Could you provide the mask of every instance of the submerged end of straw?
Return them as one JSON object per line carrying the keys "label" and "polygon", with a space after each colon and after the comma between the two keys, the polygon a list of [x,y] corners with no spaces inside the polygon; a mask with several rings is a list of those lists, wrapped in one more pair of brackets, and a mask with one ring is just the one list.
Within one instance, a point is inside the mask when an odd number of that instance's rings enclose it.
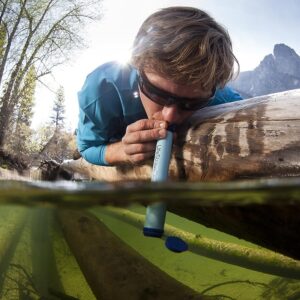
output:
{"label": "submerged end of straw", "polygon": [[151,237],[158,237],[158,238],[162,237],[162,236],[164,232],[164,230],[160,229],[152,228],[148,227],[144,227],[143,230],[143,232],[144,236]]}

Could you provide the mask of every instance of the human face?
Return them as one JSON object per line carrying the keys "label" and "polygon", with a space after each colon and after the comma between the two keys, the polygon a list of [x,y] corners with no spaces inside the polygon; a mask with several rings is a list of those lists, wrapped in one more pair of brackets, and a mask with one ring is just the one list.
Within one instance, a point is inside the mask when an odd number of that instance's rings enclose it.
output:
{"label": "human face", "polygon": [[182,85],[176,84],[162,76],[156,73],[148,71],[144,71],[140,76],[139,82],[140,96],[148,118],[162,120],[169,122],[171,124],[175,124],[179,125],[191,115],[193,114],[195,110],[208,105],[213,93],[212,91],[204,91],[199,89],[199,85]]}

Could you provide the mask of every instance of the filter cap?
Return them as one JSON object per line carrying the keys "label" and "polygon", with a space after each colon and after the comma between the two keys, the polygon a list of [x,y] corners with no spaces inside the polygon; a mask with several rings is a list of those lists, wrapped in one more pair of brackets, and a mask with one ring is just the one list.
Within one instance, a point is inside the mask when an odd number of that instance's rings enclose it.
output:
{"label": "filter cap", "polygon": [[188,244],[180,238],[178,237],[173,236],[169,236],[166,240],[165,242],[165,246],[170,250],[178,253],[183,252],[188,250]]}

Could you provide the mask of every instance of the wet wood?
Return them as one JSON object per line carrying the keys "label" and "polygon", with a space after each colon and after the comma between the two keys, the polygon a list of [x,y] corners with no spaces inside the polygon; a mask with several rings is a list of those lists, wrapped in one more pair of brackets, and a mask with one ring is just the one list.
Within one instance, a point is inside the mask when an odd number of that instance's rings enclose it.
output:
{"label": "wet wood", "polygon": [[0,167],[0,180],[11,180],[26,181],[29,179],[25,177],[24,176],[19,174],[18,171],[14,170],[10,170],[6,169]]}
{"label": "wet wood", "polygon": [[[241,179],[266,178],[300,177],[300,90],[290,91],[202,109],[193,116],[189,122],[180,128],[176,144],[173,148],[173,156],[170,167],[170,179],[175,180],[203,182],[208,181],[225,181]],[[278,204],[276,192],[264,205],[257,203],[238,206],[238,203],[231,206],[222,205],[222,197],[218,197],[219,205],[201,206],[201,201],[196,205],[188,207],[184,201],[180,207],[172,206],[168,208],[177,214],[205,225],[239,237],[300,260],[300,242],[299,238],[300,218],[300,206],[292,200],[300,194],[289,195],[286,201],[287,205]],[[62,163],[63,168],[86,175],[92,178],[103,181],[142,180],[150,180],[152,162],[141,166],[135,166],[103,167],[90,164],[82,159]],[[277,196],[282,198],[283,191]]]}
{"label": "wet wood", "polygon": [[[207,108],[200,110],[185,124],[179,130],[177,141],[173,148],[173,155],[170,166],[170,178],[174,180],[203,181],[223,181],[250,178],[300,176],[300,90],[290,91]],[[107,181],[134,180],[150,180],[152,167],[152,160],[147,164],[133,167],[129,166],[109,167],[103,167],[90,164],[83,159],[63,162],[62,168],[88,175],[91,178]]]}
{"label": "wet wood", "polygon": [[[228,242],[224,242],[211,239],[205,237],[200,234],[193,234],[165,223],[163,239],[166,239],[167,236],[177,236],[184,240],[189,246],[189,251],[204,256],[217,260],[236,265],[257,271],[277,276],[286,277],[299,280],[300,278],[300,262],[274,252],[261,248],[252,248]],[[143,215],[121,208],[111,208],[101,209],[101,213],[107,214],[124,222],[126,222],[142,230],[145,219]]]}
{"label": "wet wood", "polygon": [[180,299],[208,299],[204,296],[201,296],[194,291],[169,276],[150,263],[134,250],[123,242],[116,236],[102,223],[95,217],[90,214],[77,211],[65,210],[58,211],[58,217],[67,241],[80,266],[82,271],[86,278],[97,299]]}
{"label": "wet wood", "polygon": [[296,259],[300,261],[300,241],[299,237],[300,221],[300,205],[276,205],[272,206],[271,204],[263,205],[258,205],[237,206],[193,207],[170,207],[170,211],[181,216],[202,224],[208,227],[220,230],[256,244]]}

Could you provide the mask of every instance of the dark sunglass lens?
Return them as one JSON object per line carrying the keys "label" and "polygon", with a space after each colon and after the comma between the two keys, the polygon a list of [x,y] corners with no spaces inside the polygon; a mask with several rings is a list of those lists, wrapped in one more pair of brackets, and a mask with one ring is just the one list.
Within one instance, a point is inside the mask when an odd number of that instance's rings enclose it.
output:
{"label": "dark sunglass lens", "polygon": [[156,88],[152,87],[151,83],[149,83],[147,79],[140,75],[139,78],[139,85],[142,92],[151,100],[156,103],[160,105],[168,105],[168,101],[166,101],[165,97],[160,95],[156,92]]}
{"label": "dark sunglass lens", "polygon": [[[152,85],[144,74],[139,74],[139,79],[138,77],[139,85],[141,90],[149,99],[158,104],[164,106],[168,106],[176,104],[181,110],[197,110],[202,108],[208,105],[212,98],[208,99],[196,99],[192,101],[188,101],[181,97],[176,97],[172,95],[167,92],[163,91],[156,87]],[[214,88],[212,95],[214,95],[215,90]]]}
{"label": "dark sunglass lens", "polygon": [[148,86],[144,84],[142,84],[141,86],[140,84],[141,91],[151,100],[156,103],[160,105],[164,105],[166,104],[163,98],[158,95],[150,90]]}
{"label": "dark sunglass lens", "polygon": [[186,102],[180,103],[180,108],[184,110],[197,110],[205,107],[209,104],[210,100],[206,100],[208,101],[189,102]]}

